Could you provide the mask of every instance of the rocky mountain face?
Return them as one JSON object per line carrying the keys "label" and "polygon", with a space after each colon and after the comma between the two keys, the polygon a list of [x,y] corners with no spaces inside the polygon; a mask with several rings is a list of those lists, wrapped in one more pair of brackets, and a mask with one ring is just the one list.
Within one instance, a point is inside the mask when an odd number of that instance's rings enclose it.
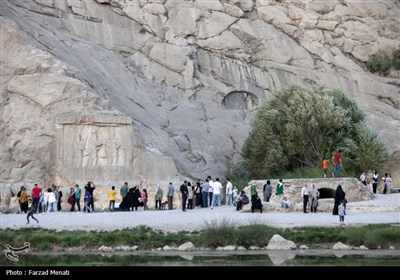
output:
{"label": "rocky mountain face", "polygon": [[[248,134],[254,113],[271,92],[292,83],[310,87],[316,86],[338,88],[357,101],[369,123],[387,144],[392,162],[399,162],[400,100],[400,73],[393,72],[389,77],[381,77],[365,71],[363,63],[379,50],[391,51],[400,47],[400,4],[397,0],[371,1],[335,0],[329,1],[201,0],[195,1],[155,0],[14,0],[0,2],[1,84],[1,186],[13,189],[20,183],[34,183],[66,185],[91,181],[106,185],[129,181],[130,185],[177,182],[184,178],[224,177],[231,164],[241,159],[240,150]],[[399,171],[399,164],[391,169],[393,175]]]}

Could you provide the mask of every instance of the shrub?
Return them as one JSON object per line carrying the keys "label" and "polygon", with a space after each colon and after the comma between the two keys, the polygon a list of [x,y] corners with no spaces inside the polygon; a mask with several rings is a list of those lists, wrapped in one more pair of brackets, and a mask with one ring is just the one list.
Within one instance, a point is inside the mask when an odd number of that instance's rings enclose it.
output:
{"label": "shrub", "polygon": [[400,48],[399,48],[393,52],[392,59],[392,63],[393,67],[397,70],[400,70]]}
{"label": "shrub", "polygon": [[389,56],[385,51],[381,50],[376,53],[371,55],[370,54],[370,58],[365,64],[368,71],[372,73],[376,73],[383,76],[387,76],[389,73],[392,62]]}
{"label": "shrub", "polygon": [[215,220],[211,220],[211,222],[205,222],[205,226],[199,237],[199,242],[205,247],[217,248],[216,247],[229,245],[229,243],[235,240],[236,235],[235,233],[236,227],[231,220],[227,218],[223,218],[221,221]]}

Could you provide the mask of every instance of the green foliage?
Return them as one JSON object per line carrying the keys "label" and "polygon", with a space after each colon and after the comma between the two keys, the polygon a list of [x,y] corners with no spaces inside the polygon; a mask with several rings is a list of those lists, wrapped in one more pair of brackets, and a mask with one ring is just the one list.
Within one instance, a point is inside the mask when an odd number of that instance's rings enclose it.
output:
{"label": "green foliage", "polygon": [[244,165],[247,164],[244,161],[231,165],[231,169],[230,171],[226,176],[226,178],[229,178],[233,185],[238,187],[238,191],[239,191],[245,187],[251,179],[248,172],[245,170],[249,169]]}
{"label": "green foliage", "polygon": [[[300,167],[295,169],[289,170],[284,170],[275,174],[276,179],[277,178],[287,179],[310,178],[321,178],[323,175],[323,171],[320,165],[316,166],[310,167]],[[360,173],[356,173],[352,170],[345,168],[347,169],[342,169],[341,172],[342,176],[349,177],[358,177]],[[331,163],[328,168],[328,176],[329,178],[334,170],[334,166]],[[343,161],[344,166],[347,166],[348,159],[346,157]]]}
{"label": "green foliage", "polygon": [[391,60],[389,56],[385,51],[381,50],[376,53],[370,56],[369,60],[365,63],[365,65],[368,71],[372,73],[376,73],[383,76],[387,76],[389,73],[391,65]]}
{"label": "green foliage", "polygon": [[246,169],[251,178],[267,178],[288,171],[304,168],[321,168],[321,164],[324,157],[330,160],[335,150],[341,150],[345,152],[345,158],[349,156],[349,170],[360,170],[360,164],[367,155],[352,153],[348,142],[353,139],[355,145],[364,145],[365,148],[369,148],[376,152],[366,163],[369,168],[380,166],[386,159],[385,147],[376,136],[369,134],[369,138],[364,137],[363,131],[358,128],[365,125],[363,112],[358,108],[357,103],[349,98],[342,92],[336,89],[318,89],[309,90],[295,85],[291,85],[273,93],[271,97],[260,107],[253,120],[250,134],[244,144],[242,151],[244,162],[241,167]]}
{"label": "green foliage", "polygon": [[376,73],[383,76],[387,76],[390,72],[390,70],[392,67],[396,70],[400,70],[400,47],[393,52],[391,56],[386,52],[383,50],[378,51],[378,52],[370,56],[369,60],[365,63],[365,65],[368,71],[372,73]]}
{"label": "green foliage", "polygon": [[52,251],[55,247],[76,246],[83,246],[88,250],[99,247],[106,243],[110,246],[133,245],[140,245],[140,249],[151,249],[166,246],[178,246],[189,241],[193,242],[197,247],[214,248],[220,246],[233,245],[249,247],[254,246],[266,247],[273,235],[278,234],[287,240],[291,240],[298,244],[308,244],[312,246],[322,243],[335,243],[340,241],[349,245],[359,246],[364,245],[371,249],[380,246],[388,247],[393,246],[398,247],[400,243],[400,229],[399,225],[383,224],[360,226],[348,226],[344,228],[328,227],[309,227],[280,229],[255,221],[251,222],[247,225],[238,227],[228,218],[220,220],[214,220],[205,223],[205,227],[198,233],[189,232],[165,233],[145,227],[139,227],[108,232],[65,231],[57,232],[51,230],[37,229],[24,229],[18,230],[0,229],[0,246],[5,247],[7,243],[16,246],[22,246],[24,242],[30,242],[32,251]]}
{"label": "green foliage", "polygon": [[388,153],[385,145],[372,130],[367,127],[363,125],[358,125],[355,127],[356,131],[354,138],[347,138],[345,142],[345,147],[344,149],[347,154],[347,162],[350,162],[352,167],[354,168],[354,172],[358,174],[369,169],[380,169],[388,159]]}
{"label": "green foliage", "polygon": [[276,229],[267,225],[259,223],[252,223],[245,226],[239,227],[237,231],[236,242],[236,246],[243,246],[247,248],[251,246],[256,246],[263,247],[267,246],[269,241],[272,237],[277,231]]}
{"label": "green foliage", "polygon": [[236,238],[235,233],[236,227],[232,221],[227,218],[225,218],[219,221],[217,220],[211,220],[211,222],[205,222],[205,226],[203,231],[201,232],[199,238],[199,242],[204,245],[202,246],[214,248],[221,246],[233,245],[230,242]]}
{"label": "green foliage", "polygon": [[392,63],[393,67],[397,70],[400,70],[400,48],[399,48],[393,52],[392,59]]}
{"label": "green foliage", "polygon": [[347,242],[351,245],[355,246],[359,246],[363,245],[369,248],[376,248],[379,244],[379,246],[384,245],[388,246],[396,244],[400,241],[400,228],[396,225],[369,225],[364,227],[364,230],[360,231],[358,228],[352,227],[347,228],[346,231]]}

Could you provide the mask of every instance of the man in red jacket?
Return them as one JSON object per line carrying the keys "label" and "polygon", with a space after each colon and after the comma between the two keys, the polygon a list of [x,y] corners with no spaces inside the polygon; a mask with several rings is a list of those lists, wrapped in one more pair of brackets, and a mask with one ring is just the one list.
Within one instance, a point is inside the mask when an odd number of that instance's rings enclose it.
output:
{"label": "man in red jacket", "polygon": [[39,204],[40,197],[42,192],[42,188],[39,187],[38,184],[34,184],[34,187],[32,189],[32,207],[33,213],[35,213]]}

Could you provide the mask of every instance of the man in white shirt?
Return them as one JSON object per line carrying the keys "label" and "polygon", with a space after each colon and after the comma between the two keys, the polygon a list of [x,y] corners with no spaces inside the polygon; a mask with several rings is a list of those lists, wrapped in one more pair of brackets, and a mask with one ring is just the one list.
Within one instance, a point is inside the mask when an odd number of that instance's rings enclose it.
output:
{"label": "man in white shirt", "polygon": [[221,205],[221,194],[222,186],[220,182],[219,183],[219,178],[216,178],[216,181],[212,183],[213,194],[211,206],[211,209],[213,209],[214,203],[216,199],[218,203],[218,207],[222,206]]}
{"label": "man in white shirt", "polygon": [[231,183],[229,178],[227,178],[226,191],[225,197],[226,201],[226,206],[230,206],[232,202],[232,193],[233,187],[232,183]]}
{"label": "man in white shirt", "polygon": [[309,198],[309,193],[306,185],[305,184],[301,190],[301,195],[303,198],[303,209],[304,213],[308,213],[307,210],[307,206]]}

